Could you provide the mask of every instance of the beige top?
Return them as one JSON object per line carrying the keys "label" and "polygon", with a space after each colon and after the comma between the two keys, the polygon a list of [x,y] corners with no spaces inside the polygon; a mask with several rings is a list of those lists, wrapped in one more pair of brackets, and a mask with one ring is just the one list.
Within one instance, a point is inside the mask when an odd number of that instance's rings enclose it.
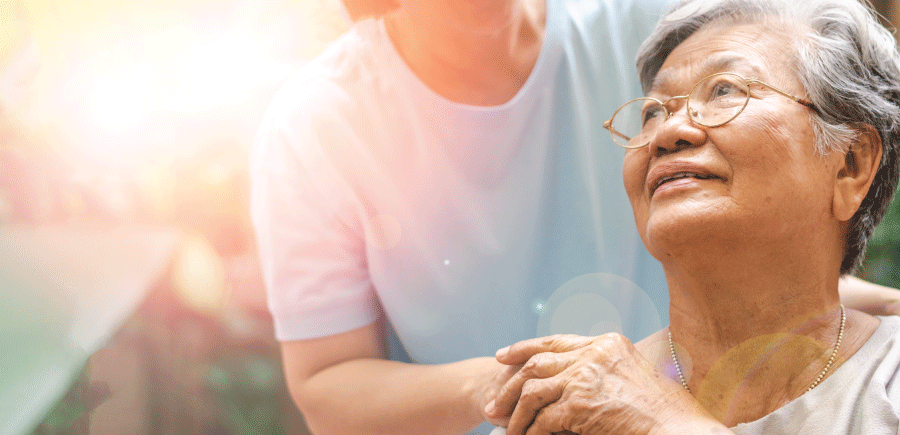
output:
{"label": "beige top", "polygon": [[741,435],[770,434],[808,434],[812,435],[851,434],[900,434],[900,382],[894,382],[900,367],[900,317],[894,316],[879,317],[881,323],[876,331],[856,353],[818,386],[770,414],[756,421],[737,425],[731,431]]}

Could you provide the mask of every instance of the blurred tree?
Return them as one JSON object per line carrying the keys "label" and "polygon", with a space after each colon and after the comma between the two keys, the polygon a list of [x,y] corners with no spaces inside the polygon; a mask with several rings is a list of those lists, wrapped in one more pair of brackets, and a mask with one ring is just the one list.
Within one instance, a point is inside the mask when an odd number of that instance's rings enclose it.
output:
{"label": "blurred tree", "polygon": [[900,192],[897,192],[882,221],[876,229],[870,242],[863,265],[858,275],[862,278],[872,282],[900,289],[900,201],[897,197]]}

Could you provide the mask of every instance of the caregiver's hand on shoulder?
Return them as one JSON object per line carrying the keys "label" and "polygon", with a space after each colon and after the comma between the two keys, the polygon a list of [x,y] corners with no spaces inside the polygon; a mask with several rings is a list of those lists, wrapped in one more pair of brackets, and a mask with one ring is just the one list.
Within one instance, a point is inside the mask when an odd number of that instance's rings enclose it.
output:
{"label": "caregiver's hand on shoulder", "polygon": [[708,415],[680,385],[662,375],[640,353],[628,339],[618,334],[607,334],[599,337],[553,336],[524,341],[498,352],[497,361],[506,364],[525,364],[501,389],[486,415],[493,419],[509,416],[507,435],[541,435],[569,431],[584,435],[609,434],[695,433],[701,428],[709,433],[711,429],[730,433],[725,427]]}
{"label": "caregiver's hand on shoulder", "polygon": [[900,315],[900,290],[868,282],[852,276],[844,276],[839,283],[839,289],[841,300],[847,307],[859,310],[871,315]]}

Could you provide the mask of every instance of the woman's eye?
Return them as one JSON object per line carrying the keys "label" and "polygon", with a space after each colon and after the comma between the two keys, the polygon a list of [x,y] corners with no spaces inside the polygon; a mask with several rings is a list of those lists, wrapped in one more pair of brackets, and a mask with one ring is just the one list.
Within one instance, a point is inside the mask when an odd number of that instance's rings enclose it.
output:
{"label": "woman's eye", "polygon": [[712,90],[711,95],[712,99],[723,97],[745,94],[743,88],[734,83],[726,81],[722,81],[715,84]]}
{"label": "woman's eye", "polygon": [[652,121],[658,117],[663,116],[663,107],[656,105],[644,108],[642,115],[642,126],[645,126]]}

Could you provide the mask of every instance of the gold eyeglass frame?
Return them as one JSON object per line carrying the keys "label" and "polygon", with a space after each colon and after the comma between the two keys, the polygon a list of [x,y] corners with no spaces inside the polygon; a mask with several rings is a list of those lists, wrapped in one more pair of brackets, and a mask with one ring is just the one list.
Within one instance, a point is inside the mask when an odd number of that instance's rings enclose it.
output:
{"label": "gold eyeglass frame", "polygon": [[[603,128],[609,130],[614,143],[620,147],[628,149],[637,149],[649,145],[649,140],[641,145],[631,146],[620,144],[616,139],[616,135],[629,143],[627,136],[612,127],[612,122],[620,111],[628,105],[636,101],[644,100],[648,100],[656,102],[664,109],[666,114],[664,122],[670,118],[673,114],[666,106],[673,100],[680,99],[686,99],[686,111],[689,119],[696,124],[709,128],[721,126],[730,122],[743,112],[750,100],[750,86],[756,84],[765,86],[778,93],[792,100],[813,110],[817,114],[821,114],[815,104],[805,99],[797,97],[774,86],[756,79],[748,79],[736,73],[728,72],[719,72],[704,77],[695,84],[687,95],[678,96],[674,96],[663,102],[658,99],[650,97],[642,97],[633,99],[625,103],[616,110],[610,119],[603,122]],[[722,122],[716,124],[710,125],[705,124],[694,119],[697,112],[692,110],[690,106],[690,97],[700,84],[713,77],[721,75],[728,75],[737,77],[741,79],[747,87],[748,92],[747,97],[740,109],[730,118]]]}

